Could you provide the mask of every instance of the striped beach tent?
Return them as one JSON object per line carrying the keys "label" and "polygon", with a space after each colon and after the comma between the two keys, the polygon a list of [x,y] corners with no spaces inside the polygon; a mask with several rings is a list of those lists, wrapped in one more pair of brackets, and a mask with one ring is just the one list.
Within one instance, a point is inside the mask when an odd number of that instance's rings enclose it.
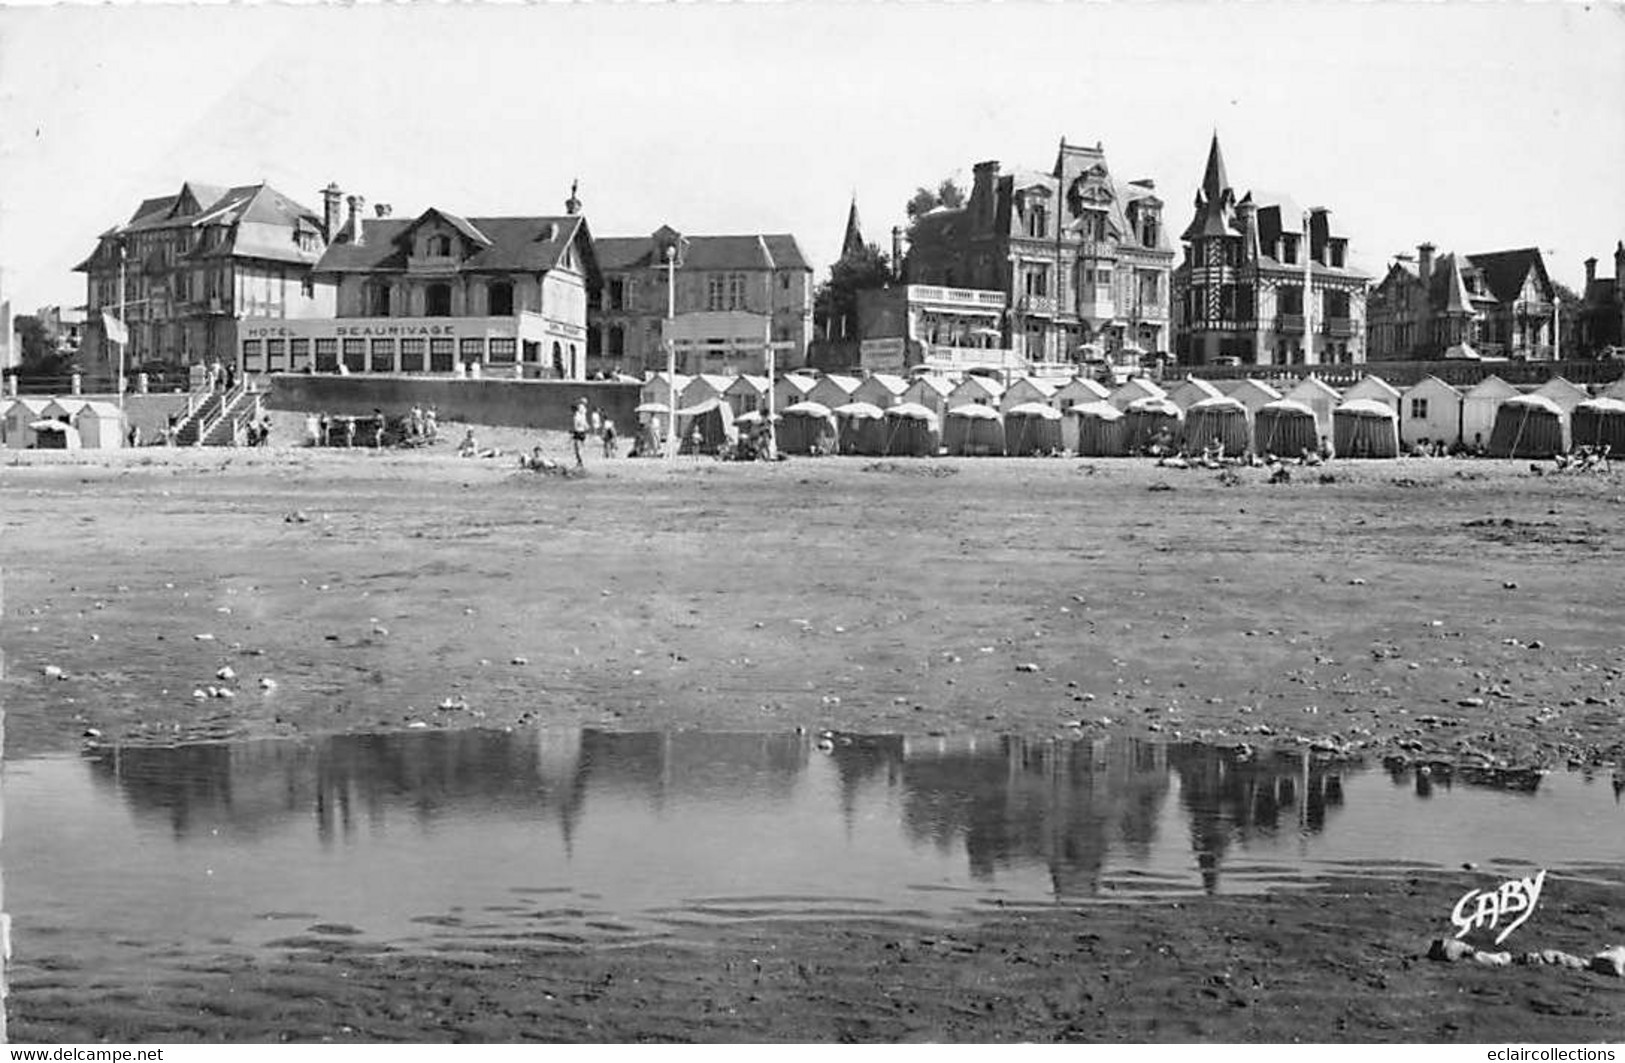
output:
{"label": "striped beach tent", "polygon": [[1078,456],[1101,457],[1127,456],[1130,452],[1126,432],[1128,415],[1104,400],[1073,406],[1066,411],[1062,425],[1063,446]]}
{"label": "striped beach tent", "polygon": [[1549,458],[1570,449],[1570,418],[1557,402],[1545,395],[1529,394],[1507,399],[1498,409],[1488,445],[1489,456],[1504,458]]}
{"label": "striped beach tent", "polygon": [[1046,455],[1059,452],[1062,448],[1061,413],[1045,403],[1035,401],[1016,405],[1005,411],[1005,435],[1007,452],[1012,456]]}
{"label": "striped beach tent", "polygon": [[943,444],[950,455],[992,456],[1003,455],[1005,451],[1005,435],[1002,415],[992,406],[972,403],[950,409],[943,424]]}
{"label": "striped beach tent", "polygon": [[1221,443],[1226,455],[1241,455],[1252,448],[1252,414],[1239,399],[1225,397],[1198,401],[1187,411],[1185,422],[1185,447],[1193,453],[1201,451],[1216,439]]}
{"label": "striped beach tent", "polygon": [[835,417],[828,407],[815,402],[803,401],[788,406],[782,412],[777,434],[779,451],[790,454],[834,454],[838,435],[838,429]]}
{"label": "striped beach tent", "polygon": [[902,403],[886,409],[884,420],[886,435],[885,453],[890,456],[935,456],[941,448],[940,420],[935,412],[925,406],[914,403]]}
{"label": "striped beach tent", "polygon": [[1571,413],[1571,438],[1574,446],[1610,446],[1615,453],[1625,456],[1625,400],[1610,398],[1597,398],[1578,404]]}
{"label": "striped beach tent", "polygon": [[1173,447],[1177,449],[1184,433],[1185,411],[1170,399],[1149,397],[1137,400],[1124,408],[1123,438],[1125,447],[1130,454],[1142,454],[1165,432]]}
{"label": "striped beach tent", "polygon": [[1397,458],[1400,452],[1397,409],[1381,399],[1367,398],[1346,401],[1333,410],[1333,447],[1338,458]]}
{"label": "striped beach tent", "polygon": [[1254,451],[1260,455],[1272,454],[1285,457],[1296,457],[1306,450],[1314,451],[1318,449],[1320,435],[1314,410],[1304,403],[1286,399],[1279,399],[1265,404],[1256,411],[1254,417]]}

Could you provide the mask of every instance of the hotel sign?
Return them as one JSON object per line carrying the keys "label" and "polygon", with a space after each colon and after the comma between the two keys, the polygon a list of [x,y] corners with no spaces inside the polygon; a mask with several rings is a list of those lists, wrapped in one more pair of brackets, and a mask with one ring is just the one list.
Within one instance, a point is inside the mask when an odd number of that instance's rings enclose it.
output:
{"label": "hotel sign", "polygon": [[304,319],[243,319],[239,325],[239,338],[245,340],[297,339],[376,339],[488,337],[509,338],[516,336],[515,319],[510,317],[480,318],[376,318]]}

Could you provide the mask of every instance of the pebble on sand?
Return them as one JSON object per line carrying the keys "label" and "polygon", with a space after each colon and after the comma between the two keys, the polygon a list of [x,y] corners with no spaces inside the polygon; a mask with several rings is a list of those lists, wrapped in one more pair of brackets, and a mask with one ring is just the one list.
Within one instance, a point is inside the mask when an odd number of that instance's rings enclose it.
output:
{"label": "pebble on sand", "polygon": [[1590,964],[1590,970],[1615,977],[1625,977],[1625,946],[1616,945],[1593,955]]}
{"label": "pebble on sand", "polygon": [[1475,947],[1463,941],[1451,938],[1434,938],[1431,943],[1427,955],[1428,959],[1443,962],[1456,962],[1469,957],[1477,952]]}

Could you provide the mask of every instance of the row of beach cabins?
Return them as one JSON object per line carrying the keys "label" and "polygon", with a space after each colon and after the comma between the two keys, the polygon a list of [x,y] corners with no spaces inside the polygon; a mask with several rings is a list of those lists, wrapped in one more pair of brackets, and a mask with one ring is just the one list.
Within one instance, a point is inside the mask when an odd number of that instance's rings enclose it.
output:
{"label": "row of beach cabins", "polygon": [[[1344,457],[1390,458],[1422,449],[1466,450],[1495,457],[1548,458],[1582,446],[1625,449],[1625,379],[1595,394],[1560,377],[1526,392],[1492,375],[1465,391],[1431,376],[1402,391],[1374,374],[1341,391],[1311,374],[1284,392],[1260,379],[1209,381],[1191,377],[1169,387],[1138,377],[1111,389],[1092,379],[1017,378],[1008,384],[987,376],[811,376],[788,374],[774,381],[777,443],[784,453],[892,455],[1041,455],[1067,452],[1081,456],[1124,456],[1183,449],[1194,454],[1221,443],[1226,454],[1295,457],[1306,451],[1328,451]],[[638,410],[642,435],[655,448],[669,421],[672,393],[676,393],[679,439],[702,450],[719,449],[762,421],[768,407],[768,379],[756,376],[676,376],[674,387],[662,372],[645,381]]]}
{"label": "row of beach cabins", "polygon": [[0,400],[0,445],[18,449],[113,449],[123,447],[127,441],[123,415],[115,403],[99,400],[86,400],[75,397],[39,398],[27,396]]}

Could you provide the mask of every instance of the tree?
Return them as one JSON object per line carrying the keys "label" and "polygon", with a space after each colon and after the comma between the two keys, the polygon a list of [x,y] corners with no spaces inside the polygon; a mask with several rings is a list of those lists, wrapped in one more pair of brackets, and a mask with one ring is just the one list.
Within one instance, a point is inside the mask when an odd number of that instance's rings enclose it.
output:
{"label": "tree", "polygon": [[1594,353],[1580,351],[1581,321],[1584,311],[1583,300],[1569,287],[1555,280],[1552,283],[1554,297],[1559,301],[1557,326],[1560,343],[1560,354],[1565,359],[1584,357]]}
{"label": "tree", "polygon": [[922,186],[918,188],[906,205],[906,213],[911,221],[938,207],[957,209],[963,207],[965,200],[964,193],[951,177],[940,182],[935,191]]}
{"label": "tree", "polygon": [[74,370],[72,353],[59,352],[37,315],[18,315],[13,320],[13,330],[17,337],[20,356],[15,372],[18,377],[26,379],[54,379],[69,376]]}
{"label": "tree", "polygon": [[860,250],[846,256],[831,266],[829,279],[819,286],[815,295],[815,318],[823,323],[831,332],[838,333],[844,330],[848,336],[856,333],[858,292],[886,287],[892,280],[891,265],[887,256],[875,245],[870,244]]}

